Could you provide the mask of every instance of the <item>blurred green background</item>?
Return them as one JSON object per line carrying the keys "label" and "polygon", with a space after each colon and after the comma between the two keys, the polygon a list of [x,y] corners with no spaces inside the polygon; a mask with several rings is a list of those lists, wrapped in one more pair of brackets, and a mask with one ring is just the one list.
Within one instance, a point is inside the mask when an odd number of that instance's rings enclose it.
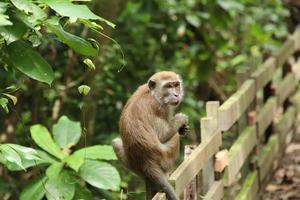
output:
{"label": "blurred green background", "polygon": [[[5,72],[5,67],[0,65],[0,90],[12,85],[20,88],[13,93],[18,99],[17,105],[9,105],[10,113],[5,113],[0,107],[0,143],[15,143],[27,146],[32,146],[29,136],[29,127],[33,124],[40,123],[50,128],[60,116],[65,115],[76,121],[80,121],[86,129],[86,137],[80,141],[80,147],[98,144],[110,144],[112,139],[118,136],[118,121],[121,110],[126,101],[139,85],[145,83],[152,74],[161,70],[173,70],[180,74],[184,79],[185,96],[183,104],[177,109],[189,115],[191,122],[192,132],[185,143],[196,143],[200,142],[199,133],[199,118],[204,115],[205,101],[214,100],[224,101],[237,87],[236,74],[248,70],[253,70],[260,66],[266,57],[274,53],[288,34],[288,27],[290,15],[286,5],[280,0],[173,0],[95,0],[87,3],[90,9],[96,14],[116,24],[115,30],[104,24],[104,36],[79,24],[71,26],[67,31],[85,38],[95,37],[100,46],[99,56],[92,59],[96,67],[94,71],[88,70],[82,62],[84,58],[65,45],[50,38],[43,39],[38,47],[40,54],[52,65],[55,75],[55,79],[51,86],[32,80],[17,71]],[[144,195],[144,189],[142,180],[130,173],[117,161],[113,161],[121,175],[122,183],[122,190],[118,192],[113,192],[112,196],[118,199],[120,195],[125,199],[142,199]],[[26,174],[35,172],[10,172],[0,166],[0,198],[4,198],[9,193],[11,199],[16,199],[26,180]],[[78,93],[77,87],[83,84],[90,86],[92,91],[85,97]],[[92,189],[95,200],[104,195]]]}

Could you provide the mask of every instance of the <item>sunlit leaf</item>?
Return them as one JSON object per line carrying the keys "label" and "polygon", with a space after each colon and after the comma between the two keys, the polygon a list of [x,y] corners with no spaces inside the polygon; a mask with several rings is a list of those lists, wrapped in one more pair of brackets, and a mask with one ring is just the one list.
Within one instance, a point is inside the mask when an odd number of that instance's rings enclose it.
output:
{"label": "sunlit leaf", "polygon": [[78,87],[78,90],[80,94],[87,95],[89,92],[91,88],[89,86],[85,85],[82,85]]}
{"label": "sunlit leaf", "polygon": [[51,179],[57,177],[59,175],[63,168],[64,164],[65,163],[60,162],[56,162],[58,163],[54,163],[47,168],[46,173],[47,177]]}
{"label": "sunlit leaf", "polygon": [[81,129],[80,122],[72,121],[68,119],[69,118],[65,116],[61,116],[57,123],[53,125],[53,134],[55,142],[62,148],[64,149],[68,149],[77,144],[80,138],[81,134]]}
{"label": "sunlit leaf", "polygon": [[94,14],[86,5],[82,5],[74,4],[68,0],[58,0],[60,1],[54,0],[42,0],[42,1],[55,11],[62,16],[71,17],[75,17],[85,19],[90,19],[99,20],[104,22],[108,25],[114,28],[115,26],[116,25]]}
{"label": "sunlit leaf", "polygon": [[10,21],[14,24],[10,26],[0,26],[0,35],[5,39],[8,44],[12,42],[22,38],[27,32],[28,29],[26,25],[21,21],[16,18],[12,18]]}
{"label": "sunlit leaf", "polygon": [[2,94],[8,97],[8,98],[12,100],[13,104],[16,105],[18,100],[16,96],[11,95],[11,94],[4,93]]}
{"label": "sunlit leaf", "polygon": [[65,159],[65,161],[69,167],[73,169],[77,172],[78,172],[79,168],[80,168],[84,161],[84,157],[80,155],[79,155],[74,154],[69,156]]}
{"label": "sunlit leaf", "polygon": [[72,200],[75,193],[75,184],[76,182],[75,177],[74,177],[67,171],[64,170],[56,176],[52,178],[51,178],[46,182],[45,186],[46,192],[46,196],[48,200],[56,200],[60,199],[67,200]]}
{"label": "sunlit leaf", "polygon": [[107,163],[95,160],[85,160],[79,171],[81,177],[90,184],[95,187],[102,189],[108,189],[116,191],[119,190],[120,186],[120,181],[121,183],[120,177],[118,172],[114,167]]}
{"label": "sunlit leaf", "polygon": [[30,127],[31,136],[37,145],[41,148],[45,150],[56,157],[62,160],[66,155],[60,150],[59,146],[55,143],[54,142],[48,130],[48,129],[41,125],[37,124]]}
{"label": "sunlit leaf", "polygon": [[49,31],[53,32],[56,35],[58,40],[66,44],[72,48],[75,51],[83,55],[90,56],[96,56],[98,52],[98,50],[92,46],[92,44],[84,39],[72,34],[65,31],[63,29],[60,24],[53,23],[53,20],[47,20],[46,23],[45,23]]}
{"label": "sunlit leaf", "polygon": [[20,195],[20,200],[40,200],[44,197],[45,193],[44,185],[47,179],[45,176],[41,176],[34,180],[29,183],[23,190]]}
{"label": "sunlit leaf", "polygon": [[90,59],[86,58],[83,62],[87,65],[89,69],[94,70],[95,70],[95,65],[94,64]]}

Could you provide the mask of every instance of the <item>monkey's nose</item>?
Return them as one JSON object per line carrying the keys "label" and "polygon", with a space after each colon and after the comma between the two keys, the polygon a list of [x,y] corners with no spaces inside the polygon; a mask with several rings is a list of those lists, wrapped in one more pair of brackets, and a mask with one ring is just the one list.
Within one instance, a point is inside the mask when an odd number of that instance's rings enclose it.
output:
{"label": "monkey's nose", "polygon": [[180,96],[178,94],[174,94],[175,98],[176,97]]}

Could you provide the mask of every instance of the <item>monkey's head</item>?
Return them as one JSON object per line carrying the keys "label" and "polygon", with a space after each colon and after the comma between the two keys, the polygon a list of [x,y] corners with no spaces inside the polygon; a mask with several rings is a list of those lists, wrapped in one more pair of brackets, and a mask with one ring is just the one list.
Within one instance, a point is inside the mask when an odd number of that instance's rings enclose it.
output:
{"label": "monkey's head", "polygon": [[151,92],[151,95],[154,96],[157,101],[162,105],[167,105],[176,106],[180,104],[183,98],[184,93],[182,84],[182,80],[179,75],[171,71],[164,71],[156,73],[155,74],[151,76],[148,82],[148,86]]}

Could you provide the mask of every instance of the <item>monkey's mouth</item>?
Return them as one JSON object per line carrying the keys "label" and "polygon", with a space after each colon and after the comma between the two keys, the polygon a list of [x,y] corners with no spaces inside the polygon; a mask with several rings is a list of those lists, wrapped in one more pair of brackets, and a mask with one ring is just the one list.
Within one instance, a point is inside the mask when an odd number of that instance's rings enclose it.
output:
{"label": "monkey's mouth", "polygon": [[172,100],[174,101],[170,101],[169,104],[173,106],[177,106],[180,102],[179,100]]}

